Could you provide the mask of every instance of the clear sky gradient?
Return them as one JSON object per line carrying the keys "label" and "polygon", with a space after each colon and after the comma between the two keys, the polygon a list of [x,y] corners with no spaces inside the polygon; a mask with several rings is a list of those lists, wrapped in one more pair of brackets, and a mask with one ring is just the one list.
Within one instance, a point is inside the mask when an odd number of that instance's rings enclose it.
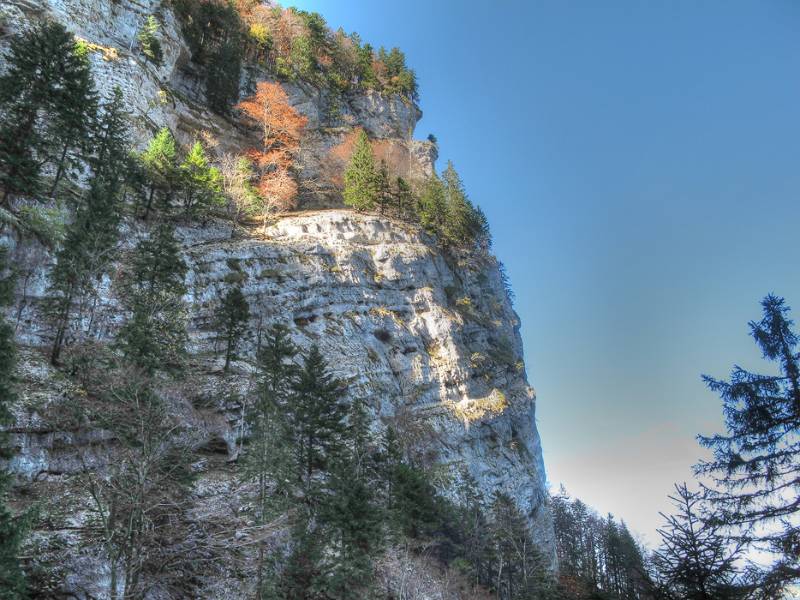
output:
{"label": "clear sky gradient", "polygon": [[693,436],[722,428],[720,402],[700,382],[700,373],[726,376],[734,362],[750,368],[764,368],[747,330],[747,321],[760,317],[759,300],[770,291],[783,296],[800,311],[797,234],[800,217],[800,6],[794,1],[614,2],[412,0],[381,2],[362,0],[302,0],[288,3],[323,14],[331,26],[357,32],[373,45],[400,46],[418,75],[424,114],[416,136],[437,135],[441,149],[440,170],[450,158],[462,176],[472,199],[484,208],[492,225],[496,253],[508,268],[521,318],[529,378],[538,395],[538,420],[549,478],[600,510],[620,516],[651,543],[673,481],[691,478],[690,467],[701,454]]}

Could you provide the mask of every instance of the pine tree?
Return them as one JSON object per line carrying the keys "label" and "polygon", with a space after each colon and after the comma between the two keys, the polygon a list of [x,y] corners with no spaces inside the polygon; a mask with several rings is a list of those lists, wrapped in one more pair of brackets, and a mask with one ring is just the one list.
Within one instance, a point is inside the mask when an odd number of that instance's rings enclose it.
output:
{"label": "pine tree", "polygon": [[[0,468],[0,598],[7,600],[21,600],[27,597],[24,574],[19,563],[20,548],[25,530],[25,518],[13,515],[7,505],[7,499],[12,483],[11,475]],[[14,386],[14,373],[16,358],[13,329],[4,319],[0,319],[0,427],[4,428],[13,424],[14,419],[10,409],[16,400]],[[0,250],[0,273],[5,274],[0,281],[0,306],[8,306],[13,299],[14,277],[7,274],[7,247],[3,246]],[[12,457],[8,435],[0,429],[0,458],[7,460]]]}
{"label": "pine tree", "polygon": [[773,568],[773,578],[787,583],[800,580],[800,504],[796,501],[800,490],[800,358],[799,339],[788,316],[789,309],[783,298],[768,294],[762,302],[763,316],[759,322],[750,322],[750,331],[765,359],[777,363],[779,375],[764,375],[747,372],[739,367],[734,368],[729,382],[704,376],[705,383],[722,398],[728,434],[699,437],[702,444],[714,451],[713,460],[702,462],[697,467],[698,473],[712,476],[716,485],[708,497],[720,511],[720,517],[736,539],[749,541],[768,549],[782,557]]}
{"label": "pine tree", "polygon": [[675,493],[669,497],[676,513],[668,515],[660,513],[666,522],[658,531],[662,539],[660,547],[654,554],[654,565],[661,581],[669,594],[688,600],[705,600],[733,598],[732,592],[737,571],[736,561],[742,556],[742,544],[732,544],[724,533],[718,514],[709,511],[704,496],[701,492],[692,492],[685,483],[675,486]]}
{"label": "pine tree", "polygon": [[91,147],[89,143],[93,121],[97,114],[97,99],[89,59],[89,50],[84,42],[73,43],[71,55],[64,61],[61,76],[64,82],[60,88],[56,109],[48,126],[48,136],[53,147],[59,151],[52,159],[56,170],[49,196],[54,197],[62,178],[69,178],[87,155]]}
{"label": "pine tree", "polygon": [[222,177],[220,172],[217,168],[210,166],[201,142],[195,142],[180,166],[180,172],[183,196],[184,211],[187,217],[205,216],[213,207],[220,207],[225,203],[222,194]]}
{"label": "pine tree", "polygon": [[[296,471],[291,445],[292,438],[287,417],[291,386],[297,374],[297,367],[291,362],[298,350],[291,340],[288,327],[276,323],[267,332],[258,352],[258,363],[261,379],[257,396],[245,413],[249,429],[249,441],[245,459],[245,478],[257,481],[257,506],[256,523],[264,527],[275,513],[287,509],[295,495],[296,485],[295,481]],[[268,598],[267,589],[270,584],[267,572],[268,566],[264,546],[260,543],[258,554],[257,589],[261,598]],[[275,483],[274,493],[270,497],[269,482]]]}
{"label": "pine tree", "polygon": [[[0,140],[0,185],[3,189],[2,204],[7,207],[10,195],[36,195],[41,189],[40,175],[42,166],[52,159],[52,148],[57,145],[63,152],[63,144],[75,144],[81,137],[69,139],[70,132],[85,131],[88,116],[92,109],[91,77],[84,55],[76,50],[75,38],[60,24],[46,21],[38,26],[13,38],[9,47],[8,70],[0,79]],[[55,161],[55,165],[62,165],[64,161]]]}
{"label": "pine tree", "polygon": [[154,207],[158,207],[163,212],[169,214],[175,189],[179,186],[180,176],[180,171],[178,167],[178,155],[176,142],[170,131],[163,127],[149,143],[147,148],[140,156],[141,163],[149,183],[142,216],[146,221]]}
{"label": "pine tree", "polygon": [[152,62],[157,66],[160,66],[163,59],[163,54],[160,41],[158,40],[157,35],[160,26],[154,15],[149,15],[139,32],[137,38],[140,44],[142,51],[146,58]]}
{"label": "pine tree", "polygon": [[378,201],[380,214],[384,214],[385,210],[391,199],[391,194],[390,183],[387,164],[385,160],[382,160],[377,175]]}
{"label": "pine tree", "polygon": [[327,576],[326,590],[334,599],[355,599],[368,597],[373,577],[373,560],[382,546],[384,534],[383,515],[376,492],[379,473],[377,464],[369,442],[369,417],[363,400],[355,400],[351,405],[346,433],[346,448],[336,462],[331,474],[328,493],[323,501],[320,513],[320,519],[324,529],[331,532],[330,538],[332,542],[325,569]]}
{"label": "pine tree", "polygon": [[93,137],[96,151],[90,162],[93,168],[93,177],[72,222],[68,225],[64,243],[57,253],[56,264],[51,272],[46,311],[55,329],[54,341],[51,353],[51,362],[56,365],[69,328],[71,314],[75,304],[81,305],[86,296],[93,293],[92,283],[109,263],[118,238],[118,228],[123,200],[122,191],[127,165],[126,160],[128,141],[121,91],[116,87],[112,100],[105,105],[103,114]]}
{"label": "pine tree", "polygon": [[494,559],[493,587],[497,592],[500,599],[507,600],[521,598],[533,600],[545,600],[553,597],[556,589],[545,558],[532,539],[524,517],[510,496],[497,492],[492,504],[490,528]]}
{"label": "pine tree", "polygon": [[430,233],[439,235],[443,232],[444,228],[447,210],[445,187],[442,181],[434,174],[426,183],[425,187],[418,201],[417,207],[417,215],[421,224]]}
{"label": "pine tree", "polygon": [[186,334],[186,322],[185,307],[182,299],[186,291],[184,280],[187,268],[180,254],[180,249],[175,239],[172,225],[162,221],[154,230],[148,239],[142,240],[135,249],[121,283],[120,298],[130,317],[119,331],[118,342],[126,357],[146,373],[150,374],[157,370],[172,370],[179,366],[185,352]]}
{"label": "pine tree", "polygon": [[250,314],[249,305],[239,286],[230,287],[223,298],[216,314],[216,323],[220,338],[225,343],[225,362],[223,371],[227,373],[231,360],[236,359],[236,350],[241,340],[247,332],[247,326]]}
{"label": "pine tree", "polygon": [[353,154],[344,174],[344,203],[360,211],[373,209],[378,201],[380,192],[378,172],[376,168],[372,149],[367,133],[361,130],[357,138]]}
{"label": "pine tree", "polygon": [[341,452],[343,435],[347,410],[341,399],[341,382],[332,376],[318,346],[314,345],[303,358],[303,363],[293,384],[291,401],[287,407],[287,417],[297,469],[297,479],[304,493],[307,503],[313,504],[315,492],[313,476],[318,470],[326,471]]}
{"label": "pine tree", "polygon": [[397,209],[398,213],[401,218],[409,215],[414,210],[413,201],[413,196],[410,185],[401,177],[397,177],[395,187],[396,187],[395,194],[397,202]]}

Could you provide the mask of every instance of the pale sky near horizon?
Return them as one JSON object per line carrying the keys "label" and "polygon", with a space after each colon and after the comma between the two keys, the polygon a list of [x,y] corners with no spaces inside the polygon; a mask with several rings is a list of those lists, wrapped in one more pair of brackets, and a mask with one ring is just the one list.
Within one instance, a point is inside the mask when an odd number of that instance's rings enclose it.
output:
{"label": "pale sky near horizon", "polygon": [[759,299],[772,291],[800,309],[796,232],[800,216],[800,4],[791,1],[623,2],[505,0],[493,3],[454,0],[387,2],[360,0],[298,0],[285,3],[322,13],[331,27],[355,31],[375,46],[399,46],[418,75],[424,116],[415,135],[436,134],[441,148],[440,170],[450,158],[462,176],[472,199],[483,207],[491,222],[497,255],[508,267],[520,316],[529,378],[537,393],[537,417],[549,480],[557,487],[559,483],[602,513],[613,512],[652,544],[673,482],[688,479],[701,451],[693,436],[722,428],[721,403],[700,381],[701,372],[725,378],[733,364],[764,369],[746,323],[760,316]]}

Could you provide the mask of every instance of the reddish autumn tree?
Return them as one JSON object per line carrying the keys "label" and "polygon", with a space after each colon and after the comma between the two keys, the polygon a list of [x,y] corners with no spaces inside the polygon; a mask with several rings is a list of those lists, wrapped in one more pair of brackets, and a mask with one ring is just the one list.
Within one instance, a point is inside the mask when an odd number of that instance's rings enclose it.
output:
{"label": "reddish autumn tree", "polygon": [[259,82],[255,94],[241,102],[237,108],[258,125],[261,132],[261,147],[248,150],[248,155],[260,172],[256,187],[264,200],[263,218],[265,226],[270,214],[293,209],[298,187],[292,172],[295,157],[300,149],[300,140],[308,119],[296,111],[289,102],[287,95],[279,83]]}

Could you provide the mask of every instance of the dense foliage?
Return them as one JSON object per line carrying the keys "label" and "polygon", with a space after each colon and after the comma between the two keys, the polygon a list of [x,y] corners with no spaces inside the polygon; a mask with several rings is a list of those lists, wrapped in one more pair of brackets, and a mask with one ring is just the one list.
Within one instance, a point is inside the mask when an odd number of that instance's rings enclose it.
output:
{"label": "dense foliage", "polygon": [[631,600],[650,597],[651,585],[645,563],[645,552],[633,537],[624,522],[615,520],[613,516],[601,517],[580,500],[570,498],[563,489],[552,498],[552,506],[561,581],[572,597],[586,598],[590,597]]}
{"label": "dense foliage", "polygon": [[[27,597],[25,578],[20,563],[19,556],[26,525],[24,516],[14,514],[7,505],[12,479],[10,474],[0,467],[0,597],[4,600],[21,600]],[[14,423],[11,407],[16,400],[14,380],[14,370],[16,359],[16,351],[13,329],[4,318],[0,318],[0,427],[4,428]],[[0,306],[5,307],[11,303],[13,296],[14,277],[9,271],[7,247],[0,248]],[[9,435],[0,430],[0,459],[8,460],[12,456]]]}

